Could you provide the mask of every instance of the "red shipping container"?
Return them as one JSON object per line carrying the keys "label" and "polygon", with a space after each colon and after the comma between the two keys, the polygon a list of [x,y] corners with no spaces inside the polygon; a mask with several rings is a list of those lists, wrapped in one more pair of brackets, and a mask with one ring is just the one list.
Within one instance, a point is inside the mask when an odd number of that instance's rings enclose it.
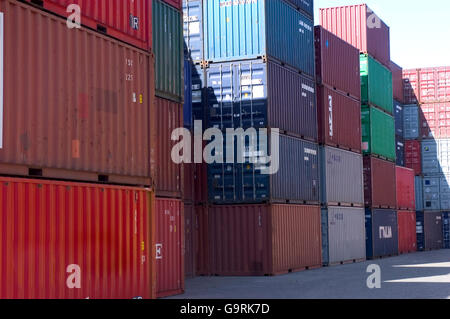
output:
{"label": "red shipping container", "polygon": [[421,145],[419,141],[413,140],[407,140],[409,141],[405,141],[405,165],[406,167],[414,170],[416,176],[417,176],[421,175],[422,171],[421,147]]}
{"label": "red shipping container", "polygon": [[185,233],[184,242],[184,265],[185,277],[195,277],[195,249],[194,251],[195,244],[194,240],[195,238],[194,234],[195,224],[195,212],[194,205],[184,203],[184,235]]}
{"label": "red shipping container", "polygon": [[195,181],[195,164],[193,163],[183,163],[183,174],[184,178],[183,189],[182,196],[183,194],[183,202],[191,204],[195,202],[195,189],[194,185]]}
{"label": "red shipping container", "polygon": [[25,0],[37,6],[45,9],[65,18],[71,17],[75,13],[74,9],[68,11],[69,5],[77,5],[80,7],[81,19],[81,24],[95,30],[145,50],[151,50],[152,46],[152,1],[148,0],[122,0],[118,1],[80,0],[39,0],[42,6],[35,4],[39,1],[29,0]]}
{"label": "red shipping container", "polygon": [[370,156],[366,156],[364,159],[364,188],[365,204],[367,207],[378,208],[386,208],[395,209],[397,205],[396,198],[396,168],[395,163],[383,160]]}
{"label": "red shipping container", "polygon": [[411,253],[417,251],[417,246],[416,223],[416,211],[398,211],[398,226],[399,250],[399,254]]}
{"label": "red shipping container", "polygon": [[418,104],[420,96],[419,95],[419,75],[418,70],[415,69],[411,70],[403,70],[403,77],[404,81],[403,86],[404,92],[403,96],[403,100],[404,104],[408,105],[413,104]]}
{"label": "red shipping container", "polygon": [[209,226],[209,207],[206,205],[195,205],[194,208],[194,241],[195,275],[202,276],[208,276],[211,274],[210,269],[211,264],[210,259],[210,249]]}
{"label": "red shipping container", "polygon": [[446,139],[450,138],[450,102],[445,103],[440,103],[422,104],[420,107],[420,124],[421,134],[422,138],[427,139]]}
{"label": "red shipping container", "polygon": [[450,102],[450,67],[440,67],[438,68],[427,68],[419,69],[419,87],[420,103]]}
{"label": "red shipping container", "polygon": [[180,142],[171,140],[173,130],[183,127],[183,110],[181,104],[157,97],[156,98],[156,126],[157,130],[156,171],[156,175],[155,188],[157,196],[166,197],[181,198],[183,187],[183,175],[182,177],[183,168],[183,164],[176,164],[172,159],[172,148]]}
{"label": "red shipping container", "polygon": [[397,208],[400,210],[406,210],[410,211],[415,210],[415,175],[414,170],[398,166],[397,165],[396,169],[397,201]]}
{"label": "red shipping container", "polygon": [[157,198],[155,211],[156,235],[156,273],[157,283],[156,292],[158,298],[184,293],[184,243],[184,205],[181,200],[165,199]]}
{"label": "red shipping container", "polygon": [[320,25],[340,38],[351,44],[363,53],[367,53],[373,57],[388,68],[390,63],[390,29],[366,4],[354,5],[330,8],[326,8],[320,9]]}
{"label": "red shipping container", "polygon": [[316,69],[316,74],[318,83],[332,88],[344,94],[359,100],[361,99],[360,64],[360,54],[359,50],[320,26],[315,26]]}
{"label": "red shipping container", "polygon": [[200,164],[196,164],[195,166],[194,185],[195,203],[198,204],[204,204],[208,203],[208,173],[207,169],[208,167],[206,163],[202,163]]}
{"label": "red shipping container", "polygon": [[[164,2],[168,4],[177,9],[181,10],[182,6],[182,0],[162,0],[162,2]],[[149,1],[151,0],[147,0]]]}
{"label": "red shipping container", "polygon": [[154,249],[155,245],[154,196],[152,192],[143,188],[133,188],[39,180],[16,179],[0,177],[0,231],[2,235],[0,245],[0,285],[0,299],[109,299],[154,298],[156,285]]}
{"label": "red shipping container", "polygon": [[343,95],[325,86],[317,85],[317,92],[318,119],[319,139],[319,143],[331,146],[345,149],[360,153],[362,152],[361,133],[361,106],[360,102],[345,95]]}
{"label": "red shipping container", "polygon": [[403,85],[404,85],[403,78],[403,71],[402,67],[401,67],[392,61],[390,61],[390,71],[392,72],[393,82],[393,94],[394,100],[399,101],[397,102],[403,103],[404,88]]}
{"label": "red shipping container", "polygon": [[233,206],[214,206],[210,208],[209,221],[209,239],[211,259],[211,271],[212,275],[233,276],[254,276],[275,275],[312,268],[321,267],[321,224],[320,207],[312,206],[280,205],[235,205]]}
{"label": "red shipping container", "polygon": [[[4,15],[4,73],[3,129],[0,133],[0,174],[43,177],[61,179],[139,185],[152,185],[151,151],[154,129],[152,125],[154,86],[153,58],[147,53],[87,29],[68,29],[64,20],[17,1],[0,0],[0,10]],[[39,34],[46,36],[29,36]]]}

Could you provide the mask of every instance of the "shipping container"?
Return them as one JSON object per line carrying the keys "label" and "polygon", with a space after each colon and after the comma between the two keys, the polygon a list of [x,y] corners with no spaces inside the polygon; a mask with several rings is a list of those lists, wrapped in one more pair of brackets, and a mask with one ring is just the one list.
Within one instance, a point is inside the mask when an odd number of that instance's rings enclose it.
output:
{"label": "shipping container", "polygon": [[450,188],[449,184],[450,178],[447,174],[446,176],[442,176],[440,177],[439,186],[440,206],[441,211],[442,210],[450,210]]}
{"label": "shipping container", "polygon": [[190,59],[185,57],[184,62],[184,92],[183,115],[183,119],[184,127],[189,129],[193,129],[193,124],[194,126],[193,120],[192,97],[192,82],[193,64]]}
{"label": "shipping container", "polygon": [[206,113],[205,109],[206,105],[206,78],[205,69],[200,65],[197,64],[192,67],[191,79],[192,101],[192,119],[195,126],[195,121],[202,121],[202,125],[206,126]]}
{"label": "shipping container", "polygon": [[424,209],[432,211],[438,211],[441,209],[440,206],[440,177],[424,177],[423,179]]}
{"label": "shipping container", "polygon": [[312,19],[314,18],[314,0],[285,0],[287,1],[296,7],[297,9],[298,10],[303,12]]}
{"label": "shipping container", "polygon": [[359,154],[347,151],[329,147],[320,147],[321,187],[321,203],[331,206],[349,206],[351,205],[363,207],[364,203],[363,161],[363,157]]}
{"label": "shipping container", "polygon": [[418,104],[419,102],[419,75],[418,71],[416,69],[412,70],[403,70],[403,77],[404,81],[403,86],[404,90],[403,99],[404,104]]}
{"label": "shipping container", "polygon": [[398,222],[397,211],[393,210],[373,209],[375,210],[366,209],[366,254],[368,259],[398,255],[399,246],[398,237]]}
{"label": "shipping container", "polygon": [[254,60],[210,64],[206,71],[207,83],[207,105],[209,126],[224,130],[228,128],[278,128],[283,131],[289,132],[305,139],[317,141],[317,113],[314,81],[303,76],[294,70],[270,60],[266,63],[260,59]]}
{"label": "shipping container", "polygon": [[450,213],[448,212],[443,212],[442,215],[443,221],[442,219],[443,225],[443,248],[446,249],[450,249]]}
{"label": "shipping container", "polygon": [[209,276],[211,273],[210,248],[209,221],[209,206],[205,205],[195,205],[194,210],[195,223],[194,224],[194,246],[195,270],[197,276]]}
{"label": "shipping container", "polygon": [[450,175],[450,139],[440,139],[438,140],[422,140],[422,153],[423,175],[432,175],[441,174]]}
{"label": "shipping container", "polygon": [[[61,179],[136,185],[151,185],[153,148],[152,137],[155,133],[153,113],[153,64],[151,56],[147,53],[85,28],[68,29],[65,20],[16,1],[1,0],[0,9],[4,16],[4,59],[8,62],[4,66],[4,98],[3,103],[4,125],[0,133],[0,174],[19,176],[34,176]],[[29,34],[47,34],[43,37],[30,37]]]}
{"label": "shipping container", "polygon": [[416,211],[423,211],[424,209],[424,201],[423,182],[423,177],[419,176],[415,176],[415,195]]}
{"label": "shipping container", "polygon": [[423,104],[420,107],[420,123],[421,137],[424,139],[450,139],[450,102],[445,103],[441,103]]}
{"label": "shipping container", "polygon": [[419,87],[420,103],[450,102],[450,67],[441,67],[437,68],[423,68],[418,70],[419,74]]}
{"label": "shipping container", "polygon": [[365,222],[365,212],[364,208],[336,207],[322,208],[322,261],[323,265],[334,265],[349,262],[363,261],[366,257]]}
{"label": "shipping container", "polygon": [[203,8],[202,4],[203,0],[182,0],[183,9],[182,7],[183,15],[183,29],[184,37],[185,53],[191,60],[197,63],[204,61],[203,50]]}
{"label": "shipping container", "polygon": [[360,55],[360,62],[361,86],[361,102],[381,109],[389,114],[393,114],[393,98],[392,75],[389,69],[384,66],[368,55]]}
{"label": "shipping container", "polygon": [[392,61],[390,61],[390,66],[389,66],[391,73],[392,71],[393,83],[393,94],[394,100],[398,101],[403,102],[404,96],[403,97],[404,92],[403,71],[402,67],[401,67]]}
{"label": "shipping container", "polygon": [[360,59],[359,50],[331,33],[320,26],[315,26],[315,42],[316,64],[316,78],[319,84],[327,86],[344,94],[352,97],[357,100],[361,99]]}
{"label": "shipping container", "polygon": [[422,163],[421,148],[421,144],[419,141],[413,140],[407,140],[409,141],[405,141],[405,165],[406,167],[414,170],[415,171],[415,175],[421,175],[422,173]]}
{"label": "shipping container", "polygon": [[318,85],[317,88],[317,102],[319,143],[345,149],[351,150],[355,152],[361,153],[362,149],[361,140],[361,109],[360,102],[327,87]]}
{"label": "shipping container", "polygon": [[404,117],[403,104],[395,100],[394,101],[394,115],[395,123],[396,135],[400,136],[404,139]]}
{"label": "shipping container", "polygon": [[414,179],[415,175],[413,170],[406,168],[397,166],[396,169],[397,204],[398,210],[406,210],[411,211],[415,210],[415,183]]}
{"label": "shipping container", "polygon": [[283,0],[274,0],[234,1],[210,0],[203,1],[204,11],[204,50],[205,60],[209,62],[220,62],[262,58],[272,58],[292,67],[313,78],[315,74],[314,65],[314,26],[312,20]]}
{"label": "shipping container", "polygon": [[419,130],[420,132],[419,123],[419,117],[420,117],[418,105],[405,105],[403,111],[404,117],[403,121],[404,125],[403,129],[404,133],[404,138],[408,140],[412,140],[420,138],[419,137]]}
{"label": "shipping container", "polygon": [[[209,202],[216,204],[261,203],[261,202],[307,204],[319,204],[319,150],[317,144],[284,135],[279,135],[279,144],[278,159],[279,169],[271,174],[268,169],[268,165],[260,163],[265,157],[251,154],[268,154],[264,149],[265,143],[272,145],[275,141],[271,140],[267,143],[260,135],[258,149],[247,153],[253,157],[247,157],[244,164],[238,164],[236,152],[234,163],[216,163],[208,165],[208,184]],[[269,162],[274,170],[276,166],[276,156]],[[271,150],[274,155],[276,150]],[[251,162],[257,160],[256,164]],[[237,148],[237,142],[234,147]]]}
{"label": "shipping container", "polygon": [[364,164],[364,189],[365,203],[366,207],[381,208],[396,208],[396,171],[395,164],[387,161],[372,157],[367,156],[363,158]]}
{"label": "shipping container", "polygon": [[156,241],[155,248],[157,286],[156,291],[158,298],[181,294],[184,292],[184,277],[185,279],[184,269],[184,205],[181,200],[167,199],[157,198],[155,207]]}
{"label": "shipping container", "polygon": [[195,197],[194,197],[196,205],[197,204],[206,204],[208,201],[208,165],[205,163],[200,163],[195,165],[194,180],[194,191]]}
{"label": "shipping container", "polygon": [[184,270],[186,278],[195,277],[196,274],[195,251],[195,206],[192,204],[188,204],[184,203],[184,252],[183,250],[184,258]]}
{"label": "shipping container", "polygon": [[425,250],[427,251],[432,250],[438,250],[443,248],[442,216],[442,212],[417,212],[416,216],[417,224],[417,240],[418,250],[422,251]]}
{"label": "shipping container", "polygon": [[[0,177],[0,229],[2,236],[0,247],[2,259],[0,277],[2,284],[0,291],[0,299],[110,299],[155,298],[156,278],[154,251],[155,237],[154,211],[154,196],[151,191],[143,188],[134,188],[38,180],[15,179]],[[82,288],[72,289],[72,283],[75,288],[79,283]]]}
{"label": "shipping container", "polygon": [[172,141],[171,137],[174,130],[183,127],[183,112],[181,104],[157,97],[156,102],[157,135],[156,168],[157,168],[155,186],[157,195],[163,197],[170,197],[181,198],[182,194],[183,179],[182,172],[183,165],[174,163],[171,155],[172,149],[179,141]]}
{"label": "shipping container", "polygon": [[182,0],[161,0],[164,2],[168,4],[178,10],[181,10],[182,8]]}
{"label": "shipping container", "polygon": [[402,254],[417,252],[416,220],[416,211],[398,211],[398,225],[399,253]]}
{"label": "shipping container", "polygon": [[360,5],[354,5],[330,8],[326,8],[320,9],[320,25],[340,38],[351,44],[362,52],[367,53],[389,68],[390,60],[390,29],[366,4]]}
{"label": "shipping container", "polygon": [[210,221],[209,238],[211,261],[211,271],[212,275],[229,276],[258,276],[283,274],[321,266],[321,223],[320,208],[315,206],[277,205],[236,205],[232,206],[211,206],[209,217]]}
{"label": "shipping container", "polygon": [[405,143],[402,137],[396,135],[396,165],[400,166],[405,167]]}
{"label": "shipping container", "polygon": [[395,131],[395,123],[393,117],[376,108],[363,106],[361,111],[362,123],[362,147],[364,155],[372,154],[394,161],[396,160]]}
{"label": "shipping container", "polygon": [[77,5],[80,7],[81,19],[81,24],[99,32],[115,38],[149,52],[152,48],[152,25],[151,21],[152,7],[152,2],[147,0],[128,0],[119,2],[117,1],[103,1],[77,0],[24,0],[30,3],[65,18],[70,18],[74,13],[76,9],[69,8],[70,5]]}
{"label": "shipping container", "polygon": [[181,12],[173,7],[160,0],[153,0],[153,16],[152,20],[153,24],[153,45],[155,57],[155,86],[157,96],[178,102],[182,102],[183,98],[183,70],[184,64],[183,51],[183,29]]}

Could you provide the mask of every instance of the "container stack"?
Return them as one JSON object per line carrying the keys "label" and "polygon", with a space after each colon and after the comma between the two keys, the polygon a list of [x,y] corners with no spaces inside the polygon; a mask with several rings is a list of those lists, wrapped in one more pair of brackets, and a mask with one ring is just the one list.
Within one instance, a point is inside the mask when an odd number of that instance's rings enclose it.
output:
{"label": "container stack", "polygon": [[315,26],[315,35],[316,69],[317,89],[318,122],[320,151],[322,221],[322,259],[323,265],[332,265],[365,260],[366,256],[363,169],[363,161],[361,145],[361,120],[360,53],[358,49],[319,26]]}
{"label": "container stack", "polygon": [[183,76],[184,72],[182,10],[181,0],[152,0],[152,20],[153,44],[155,59],[155,96],[156,160],[155,180],[156,202],[155,208],[156,222],[156,250],[157,272],[157,297],[164,297],[184,292],[184,222],[185,224],[183,197],[187,191],[184,187],[183,165],[178,165],[172,158],[172,149],[175,144],[171,138],[173,130],[183,128],[184,120],[183,114],[184,86]]}
{"label": "container stack", "polygon": [[421,158],[420,172],[415,183],[420,187],[421,194],[417,203],[417,232],[418,246],[420,250],[441,249],[444,245],[444,236],[449,236],[445,229],[448,222],[446,212],[450,210],[450,189],[449,185],[450,177],[450,118],[449,114],[450,110],[450,67],[441,67],[437,68],[428,68],[405,70],[403,74],[405,85],[405,100],[415,103],[414,110],[418,115],[411,118],[412,122],[411,126],[417,127],[417,133],[411,143],[418,149],[418,153]]}
{"label": "container stack", "polygon": [[362,144],[364,159],[364,201],[366,208],[366,252],[367,258],[375,258],[398,254],[398,231],[396,189],[396,152],[394,111],[393,106],[393,79],[390,69],[390,34],[389,27],[366,5],[352,5],[343,7],[320,9],[321,23],[325,29],[359,49],[360,53]]}
{"label": "container stack", "polygon": [[[22,2],[9,0],[0,0],[0,25],[2,36],[2,78],[4,89],[1,102],[0,149],[0,203],[1,227],[4,264],[8,264],[1,273],[2,288],[0,298],[48,298],[52,299],[69,298],[91,299],[106,298],[154,298],[156,293],[154,192],[151,188],[154,179],[152,126],[154,93],[152,38],[147,24],[150,20],[151,9],[146,1],[135,1],[126,8],[121,7],[113,11],[114,17],[109,16],[99,4],[81,9],[81,26],[66,18],[71,14],[61,1],[51,0]],[[72,284],[67,280],[68,272],[74,275]],[[131,22],[121,25],[115,24],[116,20]],[[23,279],[37,274],[33,281]]]}

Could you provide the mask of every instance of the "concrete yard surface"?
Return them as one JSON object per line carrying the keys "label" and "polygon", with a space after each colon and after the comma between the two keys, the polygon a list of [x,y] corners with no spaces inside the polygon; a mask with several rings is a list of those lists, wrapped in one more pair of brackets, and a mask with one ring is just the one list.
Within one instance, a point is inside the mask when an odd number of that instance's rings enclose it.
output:
{"label": "concrete yard surface", "polygon": [[[450,299],[450,250],[438,250],[440,251],[421,252],[390,258],[376,260],[353,264],[329,267],[272,277],[198,277],[186,280],[186,294],[171,298],[178,299],[301,299],[339,299],[343,298],[358,299]],[[380,276],[376,277],[378,272],[367,273],[369,265],[379,265]],[[375,285],[378,278],[381,288],[368,288],[368,277],[371,285]]]}

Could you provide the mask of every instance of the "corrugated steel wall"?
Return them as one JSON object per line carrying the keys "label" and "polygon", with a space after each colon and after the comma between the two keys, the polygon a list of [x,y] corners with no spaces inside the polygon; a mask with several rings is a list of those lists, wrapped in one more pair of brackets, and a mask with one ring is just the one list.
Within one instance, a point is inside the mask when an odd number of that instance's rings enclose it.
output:
{"label": "corrugated steel wall", "polygon": [[193,204],[188,204],[184,203],[184,235],[185,233],[184,242],[184,252],[183,250],[184,258],[184,265],[185,277],[195,277],[195,269],[196,265],[195,260],[195,214],[195,208]]}
{"label": "corrugated steel wall", "polygon": [[416,211],[398,211],[398,224],[399,252],[400,254],[407,253],[411,253],[417,251],[416,221]]}
{"label": "corrugated steel wall", "polygon": [[409,141],[405,141],[405,166],[414,170],[416,175],[421,175],[422,173],[422,165],[421,148],[421,144],[419,141],[411,140],[407,140]]}
{"label": "corrugated steel wall", "polygon": [[443,249],[443,233],[442,220],[442,216],[441,212],[424,212],[424,227],[425,249],[429,250]]}
{"label": "corrugated steel wall", "polygon": [[397,255],[399,247],[398,244],[398,220],[397,211],[391,210],[373,209],[375,210],[366,209],[366,250],[367,258],[383,257]]}
{"label": "corrugated steel wall", "polygon": [[[193,61],[198,62],[203,61],[204,57],[203,52],[203,5],[202,7],[203,0],[183,0],[183,9],[182,7],[183,15],[183,19],[184,25],[183,29],[185,49],[185,55]],[[190,82],[185,80],[185,83],[190,83]]]}
{"label": "corrugated steel wall", "polygon": [[415,209],[415,192],[414,171],[410,169],[398,166],[396,168],[396,174],[397,206],[398,210],[411,210],[411,211]]}
{"label": "corrugated steel wall", "polygon": [[367,207],[384,208],[396,208],[396,173],[395,164],[390,162],[372,157],[364,157],[364,184],[365,204]]}
{"label": "corrugated steel wall", "polygon": [[403,75],[403,71],[402,67],[401,67],[392,61],[390,61],[390,63],[389,67],[391,72],[392,72],[393,82],[393,95],[394,99],[398,101],[403,102],[404,98],[403,96],[404,90]]}
{"label": "corrugated steel wall", "polygon": [[413,139],[418,139],[419,135],[420,128],[419,127],[419,109],[417,105],[405,105],[404,108],[404,138],[406,139],[415,140]]}
{"label": "corrugated steel wall", "polygon": [[423,211],[424,209],[424,202],[423,183],[423,178],[420,176],[415,176],[415,197],[416,211]]}

